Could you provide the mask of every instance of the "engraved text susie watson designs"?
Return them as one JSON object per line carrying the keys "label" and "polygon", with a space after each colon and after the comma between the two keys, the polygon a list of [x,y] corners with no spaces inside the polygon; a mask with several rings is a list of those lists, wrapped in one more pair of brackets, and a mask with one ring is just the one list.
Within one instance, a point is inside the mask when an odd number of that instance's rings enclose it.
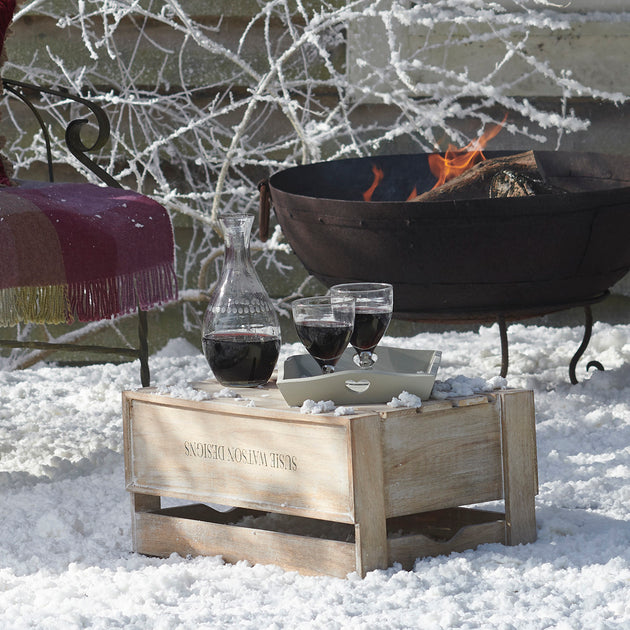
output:
{"label": "engraved text susie watson designs", "polygon": [[226,445],[195,441],[184,441],[184,456],[238,464],[252,465],[289,471],[296,471],[298,467],[296,456],[288,454],[249,448],[231,447]]}

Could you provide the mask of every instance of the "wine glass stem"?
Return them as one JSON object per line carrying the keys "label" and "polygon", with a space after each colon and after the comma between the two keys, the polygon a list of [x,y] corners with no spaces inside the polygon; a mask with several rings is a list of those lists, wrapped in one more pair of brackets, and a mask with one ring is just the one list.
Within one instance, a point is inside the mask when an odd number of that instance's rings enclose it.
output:
{"label": "wine glass stem", "polygon": [[334,372],[335,370],[334,366],[330,365],[324,365],[323,364],[322,369],[323,374],[329,374]]}
{"label": "wine glass stem", "polygon": [[368,351],[362,351],[358,353],[359,365],[360,368],[371,368],[374,364],[374,360],[372,354],[372,352]]}

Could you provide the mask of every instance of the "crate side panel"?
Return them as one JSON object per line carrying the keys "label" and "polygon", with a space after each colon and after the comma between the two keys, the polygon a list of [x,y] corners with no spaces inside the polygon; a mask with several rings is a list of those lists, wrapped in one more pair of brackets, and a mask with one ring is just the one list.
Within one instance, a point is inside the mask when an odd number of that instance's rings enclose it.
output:
{"label": "crate side panel", "polygon": [[386,512],[388,517],[440,509],[503,498],[499,415],[495,404],[486,403],[460,408],[451,408],[429,414],[418,414],[414,416],[388,417],[383,421],[383,452],[386,504]]}
{"label": "crate side panel", "polygon": [[130,413],[130,453],[131,473],[128,478],[128,489],[135,492],[145,492],[235,506],[250,507],[350,522],[351,502],[346,426],[300,423],[256,417],[252,414],[246,415],[217,413],[210,407],[204,410],[158,405],[135,400]]}

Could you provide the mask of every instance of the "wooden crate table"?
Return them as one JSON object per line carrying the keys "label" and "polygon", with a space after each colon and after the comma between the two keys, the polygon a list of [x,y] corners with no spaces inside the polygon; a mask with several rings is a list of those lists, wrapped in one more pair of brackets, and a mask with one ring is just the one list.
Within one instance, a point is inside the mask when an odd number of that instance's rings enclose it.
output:
{"label": "wooden crate table", "polygon": [[[149,388],[123,393],[126,489],[131,493],[133,551],[148,555],[222,555],[227,562],[271,563],[306,574],[324,574],[342,577],[355,570],[362,577],[368,571],[398,563],[410,569],[416,558],[466,550],[484,543],[521,544],[536,540],[534,501],[537,490],[537,475],[533,391],[509,390],[457,399],[425,401],[419,409],[371,405],[355,407],[354,415],[302,414],[297,407],[289,408],[273,382],[264,387],[237,390],[243,398],[216,398],[198,401],[158,394]],[[478,504],[502,499],[504,512],[479,508]],[[193,502],[175,507],[163,507],[161,496]],[[233,511],[219,512],[206,504],[233,506]],[[209,383],[203,387],[211,394],[223,388]]]}

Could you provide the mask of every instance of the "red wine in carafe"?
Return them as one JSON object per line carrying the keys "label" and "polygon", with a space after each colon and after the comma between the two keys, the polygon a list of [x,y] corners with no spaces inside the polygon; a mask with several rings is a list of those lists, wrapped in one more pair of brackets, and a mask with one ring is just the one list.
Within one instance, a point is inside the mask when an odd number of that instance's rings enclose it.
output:
{"label": "red wine in carafe", "polygon": [[221,332],[223,333],[213,333],[202,338],[203,352],[215,376],[220,383],[227,386],[256,386],[266,383],[269,379],[277,362],[281,343],[279,337],[269,335],[249,333]]}

